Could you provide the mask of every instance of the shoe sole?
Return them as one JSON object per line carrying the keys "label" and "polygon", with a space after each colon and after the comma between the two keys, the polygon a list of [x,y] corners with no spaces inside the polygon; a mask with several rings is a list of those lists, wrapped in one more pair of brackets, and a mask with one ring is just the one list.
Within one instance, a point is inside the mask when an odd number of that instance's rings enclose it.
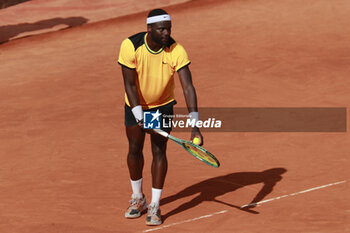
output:
{"label": "shoe sole", "polygon": [[146,225],[151,226],[157,226],[162,224],[163,223],[161,220],[158,222],[147,221],[149,220],[147,219],[148,217],[147,215],[146,221]]}
{"label": "shoe sole", "polygon": [[149,226],[158,226],[162,224],[162,222],[155,223],[153,222],[146,222],[146,225]]}
{"label": "shoe sole", "polygon": [[147,212],[148,207],[147,202],[146,204],[143,208],[143,210],[136,215],[131,215],[127,213],[125,213],[125,218],[129,219],[133,219],[141,217],[141,216]]}

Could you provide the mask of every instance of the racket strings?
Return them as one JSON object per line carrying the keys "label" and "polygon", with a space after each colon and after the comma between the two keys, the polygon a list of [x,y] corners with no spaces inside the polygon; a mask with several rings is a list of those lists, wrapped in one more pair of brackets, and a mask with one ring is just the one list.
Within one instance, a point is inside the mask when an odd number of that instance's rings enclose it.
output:
{"label": "racket strings", "polygon": [[209,155],[207,151],[201,150],[201,149],[194,146],[190,144],[184,144],[185,148],[191,153],[197,157],[207,162],[212,165],[217,166],[218,164],[218,162]]}

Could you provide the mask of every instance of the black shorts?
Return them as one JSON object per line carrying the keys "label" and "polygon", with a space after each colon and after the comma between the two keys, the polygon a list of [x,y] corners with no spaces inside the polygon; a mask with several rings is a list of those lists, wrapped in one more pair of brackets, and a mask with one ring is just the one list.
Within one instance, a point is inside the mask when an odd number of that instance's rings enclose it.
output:
{"label": "black shorts", "polygon": [[[173,118],[169,116],[171,116],[174,114],[173,107],[177,102],[175,100],[165,105],[154,108],[143,110],[145,112],[154,112],[158,110],[163,115],[161,116],[165,115],[167,117],[167,121],[171,120]],[[137,125],[136,119],[135,118],[129,106],[125,104],[125,126],[133,126]],[[170,132],[172,128],[170,127],[164,127],[161,123],[161,129],[169,133]]]}

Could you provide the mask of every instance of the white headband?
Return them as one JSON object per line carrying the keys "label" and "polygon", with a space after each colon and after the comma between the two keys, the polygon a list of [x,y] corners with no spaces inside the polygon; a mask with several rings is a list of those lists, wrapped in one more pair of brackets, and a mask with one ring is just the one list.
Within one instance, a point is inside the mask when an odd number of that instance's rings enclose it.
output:
{"label": "white headband", "polygon": [[163,21],[171,21],[170,15],[166,14],[161,15],[149,17],[147,19],[147,24],[151,24]]}

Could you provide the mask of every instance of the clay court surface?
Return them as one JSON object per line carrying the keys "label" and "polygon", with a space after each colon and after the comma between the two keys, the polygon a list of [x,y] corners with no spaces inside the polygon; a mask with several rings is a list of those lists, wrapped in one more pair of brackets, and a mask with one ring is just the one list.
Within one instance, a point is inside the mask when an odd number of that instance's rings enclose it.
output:
{"label": "clay court surface", "polygon": [[[176,4],[163,0],[141,11],[142,3],[138,3],[135,13],[128,5],[128,15],[106,19],[92,13],[84,14],[86,8],[66,9],[77,19],[88,19],[65,30],[56,30],[22,38],[5,30],[1,31],[3,37],[7,35],[10,40],[0,46],[0,232],[7,233],[110,233],[163,232],[219,233],[286,232],[342,233],[349,231],[349,166],[350,136],[347,132],[203,132],[206,148],[218,157],[222,165],[218,169],[207,166],[179,149],[175,143],[168,142],[169,169],[163,195],[161,210],[165,220],[160,228],[145,227],[145,215],[136,220],[125,220],[124,215],[131,193],[126,162],[127,144],[123,122],[124,90],[120,68],[116,62],[121,40],[133,34],[146,29],[145,18],[150,8],[161,6],[173,16],[173,37],[186,48],[192,62],[191,69],[201,107],[335,107],[348,108],[350,101],[350,2],[346,0],[250,0],[215,1],[207,0],[186,1]],[[144,192],[151,199],[150,169],[151,153],[148,137],[145,144]],[[45,14],[30,23],[57,17],[46,4]],[[238,208],[256,199],[263,203],[246,211]],[[178,107],[186,106],[179,84],[176,92]],[[27,3],[0,10],[0,15],[24,7]],[[1,26],[20,24],[21,15],[17,15],[16,22],[1,20]],[[190,133],[174,132],[174,136],[187,139]],[[21,33],[23,28],[13,28]]]}

